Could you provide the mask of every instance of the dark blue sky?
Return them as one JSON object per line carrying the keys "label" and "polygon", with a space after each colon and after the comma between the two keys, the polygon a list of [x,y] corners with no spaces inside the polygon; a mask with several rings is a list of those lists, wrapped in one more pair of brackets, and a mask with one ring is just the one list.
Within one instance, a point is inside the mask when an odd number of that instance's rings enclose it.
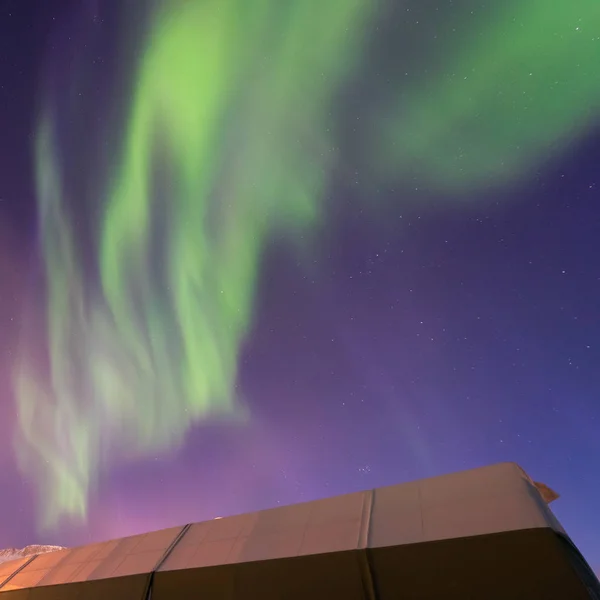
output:
{"label": "dark blue sky", "polygon": [[[388,210],[386,231],[370,223],[352,203],[338,202],[319,258],[308,271],[287,248],[273,247],[264,264],[254,331],[243,355],[239,384],[256,417],[248,428],[215,426],[194,431],[179,453],[125,466],[105,474],[86,529],[58,531],[43,540],[35,533],[31,482],[19,475],[9,436],[15,415],[8,373],[15,353],[26,286],[34,271],[35,204],[30,153],[38,79],[48,35],[70,8],[69,0],[3,0],[0,12],[0,547],[40,543],[69,544],[414,479],[506,460],[517,461],[537,480],[545,482],[561,494],[553,510],[594,567],[600,566],[600,516],[596,510],[600,493],[600,231],[600,135],[596,130],[526,178],[518,188],[500,193],[486,206],[465,202],[464,209],[440,208],[442,199],[414,197],[409,209]],[[358,192],[341,183],[333,193],[339,200]],[[380,190],[390,206],[401,191]]]}

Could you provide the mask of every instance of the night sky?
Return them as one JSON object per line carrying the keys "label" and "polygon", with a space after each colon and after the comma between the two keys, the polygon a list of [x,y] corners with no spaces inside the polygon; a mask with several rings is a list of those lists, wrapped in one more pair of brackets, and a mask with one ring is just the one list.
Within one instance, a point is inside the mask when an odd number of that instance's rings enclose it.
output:
{"label": "night sky", "polygon": [[[71,545],[396,483],[502,461],[517,461],[536,481],[542,481],[562,495],[551,507],[593,567],[600,567],[600,369],[600,132],[591,125],[574,138],[555,147],[550,157],[527,169],[518,182],[489,188],[445,192],[428,188],[408,175],[397,182],[371,184],[355,141],[348,142],[347,168],[338,169],[329,188],[329,214],[310,255],[278,237],[271,239],[261,260],[250,332],[241,347],[237,387],[251,415],[247,423],[207,422],[191,427],[180,447],[113,464],[100,473],[85,525],[65,525],[44,534],[36,529],[36,483],[19,469],[13,442],[17,407],[11,376],[26,319],[22,308],[29,302],[40,273],[39,225],[32,154],[41,75],[52,35],[68,35],[68,22],[77,0],[1,0],[0,15],[0,548],[38,543]],[[369,103],[370,83],[353,82],[353,92],[340,112],[358,112]],[[383,218],[372,218],[363,201],[365,194],[375,194],[384,208]],[[479,5],[474,1],[454,2],[457,20]],[[103,34],[107,56],[98,53],[96,60],[110,62],[111,33]],[[435,0],[430,13],[451,8],[452,2]],[[91,15],[99,2],[81,2]],[[39,329],[39,345],[45,345],[45,330]],[[98,102],[105,102],[99,82]]]}

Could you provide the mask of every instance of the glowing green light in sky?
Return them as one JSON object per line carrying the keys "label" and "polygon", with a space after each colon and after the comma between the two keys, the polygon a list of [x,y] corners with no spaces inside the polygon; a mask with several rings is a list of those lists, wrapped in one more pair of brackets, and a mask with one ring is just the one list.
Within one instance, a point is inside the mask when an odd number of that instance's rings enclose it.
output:
{"label": "glowing green light in sky", "polygon": [[441,30],[436,46],[443,68],[439,73],[407,91],[401,80],[378,126],[371,148],[388,174],[418,176],[423,184],[445,190],[469,190],[486,183],[506,182],[527,173],[541,161],[557,153],[557,149],[578,138],[596,115],[600,102],[600,4],[595,0],[578,0],[557,3],[551,7],[543,0],[517,0],[493,3],[494,7],[465,17],[463,27]]}
{"label": "glowing green light in sky", "polygon": [[[241,346],[251,326],[256,280],[265,246],[274,235],[298,236],[322,223],[326,185],[337,145],[334,116],[349,78],[356,78],[364,54],[363,37],[377,32],[369,25],[376,16],[372,0],[163,0],[155,3],[134,70],[123,129],[103,136],[113,160],[104,185],[94,187],[101,169],[78,172],[63,160],[59,141],[60,126],[49,102],[39,120],[36,157],[39,204],[47,290],[48,374],[38,367],[31,353],[23,355],[15,377],[20,420],[17,449],[21,467],[37,481],[43,525],[53,527],[63,515],[85,518],[90,492],[101,469],[112,459],[134,458],[176,447],[193,424],[219,414],[240,415],[235,389],[237,362]],[[447,31],[432,74],[405,85],[399,80],[383,111],[359,117],[377,125],[365,146],[386,178],[420,175],[437,188],[472,188],[491,179],[507,182],[545,157],[550,149],[590,123],[600,98],[600,15],[597,0],[577,0],[548,7],[546,0],[505,1],[453,40]],[[72,178],[88,180],[95,191],[92,260],[81,250]],[[364,76],[367,86],[377,86],[377,69],[370,66]]]}
{"label": "glowing green light in sky", "polygon": [[43,524],[52,527],[63,514],[85,517],[89,488],[108,452],[134,456],[176,446],[193,423],[219,413],[236,412],[235,383],[238,351],[250,324],[256,275],[263,249],[273,231],[300,232],[318,220],[331,144],[328,133],[333,94],[349,70],[369,8],[362,0],[307,1],[285,5],[275,0],[162,1],[153,17],[135,73],[129,112],[109,185],[97,203],[104,208],[98,238],[99,287],[86,285],[84,265],[71,232],[76,224],[64,208],[65,192],[52,114],[44,113],[38,136],[38,180],[49,296],[50,386],[43,385],[24,364],[18,374],[20,432],[18,450],[23,468],[34,473],[42,491]]}

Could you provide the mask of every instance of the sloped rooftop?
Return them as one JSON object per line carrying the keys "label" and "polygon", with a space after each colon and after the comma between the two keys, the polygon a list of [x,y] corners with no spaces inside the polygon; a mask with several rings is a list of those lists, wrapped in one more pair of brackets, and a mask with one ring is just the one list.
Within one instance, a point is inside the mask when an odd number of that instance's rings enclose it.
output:
{"label": "sloped rooftop", "polygon": [[[36,556],[0,564],[0,595],[28,599],[101,597],[145,599],[151,587],[153,600],[171,600],[204,590],[209,598],[302,598],[341,597],[352,599],[393,597],[398,586],[415,585],[413,575],[441,558],[428,559],[424,548],[438,548],[437,553],[455,543],[454,555],[464,562],[458,541],[496,539],[497,549],[509,548],[497,542],[508,534],[520,534],[520,546],[555,548],[547,553],[556,563],[554,573],[561,574],[559,552],[550,540],[566,535],[546,503],[557,496],[546,486],[536,485],[516,463],[501,464],[342,496],[182,526],[136,536]],[[563,580],[568,580],[568,569],[563,565]],[[403,569],[412,560],[418,560],[403,574]],[[507,552],[507,560],[515,556],[512,550]],[[368,591],[379,587],[377,595]],[[265,590],[267,581],[271,592]]]}

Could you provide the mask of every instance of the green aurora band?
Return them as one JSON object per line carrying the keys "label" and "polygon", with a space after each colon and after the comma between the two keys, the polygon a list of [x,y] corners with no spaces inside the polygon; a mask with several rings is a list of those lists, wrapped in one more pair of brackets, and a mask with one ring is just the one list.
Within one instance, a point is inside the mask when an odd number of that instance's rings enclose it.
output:
{"label": "green aurora band", "polygon": [[435,45],[437,56],[427,72],[435,74],[415,85],[399,86],[374,128],[377,138],[368,146],[377,160],[379,174],[417,178],[422,186],[447,192],[476,190],[500,182],[510,184],[578,139],[597,117],[600,104],[600,3],[595,0],[560,1],[551,6],[544,0],[502,0],[484,11],[479,6],[463,15],[462,22],[441,30]]}
{"label": "green aurora band", "polygon": [[[19,423],[16,447],[21,467],[38,485],[41,527],[54,528],[63,516],[85,520],[90,496],[101,472],[112,461],[139,458],[178,447],[192,426],[218,415],[247,417],[235,393],[238,355],[252,324],[255,290],[263,252],[275,235],[298,241],[324,223],[328,179],[337,158],[332,114],[367,58],[367,39],[379,14],[372,0],[301,0],[162,0],[153,2],[133,74],[124,127],[117,138],[103,136],[115,161],[95,195],[94,284],[77,232],[69,181],[74,168],[63,161],[53,111],[48,105],[41,111],[36,142],[37,183],[47,294],[48,373],[41,369],[34,351],[26,343],[14,373]],[[429,79],[389,87],[385,109],[359,116],[374,135],[367,136],[374,177],[397,178],[419,171],[434,188],[478,190],[482,183],[507,184],[547,158],[554,145],[576,135],[594,120],[600,100],[600,7],[596,0],[574,0],[551,9],[541,0],[507,0],[445,46]],[[93,189],[101,168],[92,164],[83,175]]]}

